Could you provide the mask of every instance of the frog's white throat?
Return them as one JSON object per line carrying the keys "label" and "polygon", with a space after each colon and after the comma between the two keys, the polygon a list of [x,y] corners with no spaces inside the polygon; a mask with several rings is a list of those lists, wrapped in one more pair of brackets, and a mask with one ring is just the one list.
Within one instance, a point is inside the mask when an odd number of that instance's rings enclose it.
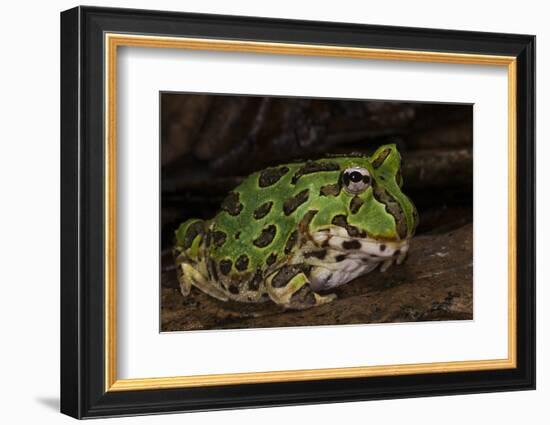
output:
{"label": "frog's white throat", "polygon": [[315,232],[311,236],[317,248],[324,247],[326,253],[323,259],[312,258],[308,262],[313,266],[310,277],[312,288],[317,291],[330,289],[344,284],[360,276],[370,272],[380,266],[380,271],[385,272],[393,263],[400,264],[405,260],[409,247],[409,241],[382,241],[369,238],[360,238],[350,237],[344,228],[332,228],[328,231]]}

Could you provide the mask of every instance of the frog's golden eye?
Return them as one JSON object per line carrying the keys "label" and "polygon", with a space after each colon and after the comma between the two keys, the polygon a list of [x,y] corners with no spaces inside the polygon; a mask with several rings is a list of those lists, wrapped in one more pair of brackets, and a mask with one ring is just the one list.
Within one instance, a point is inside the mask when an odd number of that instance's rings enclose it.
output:
{"label": "frog's golden eye", "polygon": [[371,182],[371,178],[369,173],[367,169],[359,167],[353,167],[345,170],[342,176],[343,185],[347,191],[353,194],[357,194],[362,192],[370,186]]}

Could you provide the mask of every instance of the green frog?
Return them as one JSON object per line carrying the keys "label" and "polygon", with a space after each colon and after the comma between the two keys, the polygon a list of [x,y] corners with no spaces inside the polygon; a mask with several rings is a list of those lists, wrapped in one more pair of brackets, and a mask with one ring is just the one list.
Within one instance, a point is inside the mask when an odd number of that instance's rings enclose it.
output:
{"label": "green frog", "polygon": [[218,213],[211,220],[189,219],[177,228],[174,252],[181,292],[187,296],[193,286],[221,301],[260,302],[270,300],[287,309],[305,309],[330,302],[337,297],[331,290],[377,268],[384,272],[393,264],[401,264],[405,259],[418,222],[418,214],[412,201],[402,192],[401,157],[394,144],[380,146],[373,155],[354,154],[280,165],[251,174],[225,198]]}

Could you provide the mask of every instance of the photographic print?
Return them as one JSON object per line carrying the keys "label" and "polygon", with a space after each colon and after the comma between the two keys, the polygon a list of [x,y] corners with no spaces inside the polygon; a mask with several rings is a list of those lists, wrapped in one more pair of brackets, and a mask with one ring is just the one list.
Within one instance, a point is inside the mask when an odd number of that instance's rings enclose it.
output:
{"label": "photographic print", "polygon": [[161,220],[161,332],[181,331],[460,320],[473,319],[473,105],[461,104],[164,92],[160,94]]}
{"label": "photographic print", "polygon": [[521,390],[535,389],[535,36],[527,35],[137,10],[114,9],[80,6],[61,13],[61,412],[76,418],[119,416]]}

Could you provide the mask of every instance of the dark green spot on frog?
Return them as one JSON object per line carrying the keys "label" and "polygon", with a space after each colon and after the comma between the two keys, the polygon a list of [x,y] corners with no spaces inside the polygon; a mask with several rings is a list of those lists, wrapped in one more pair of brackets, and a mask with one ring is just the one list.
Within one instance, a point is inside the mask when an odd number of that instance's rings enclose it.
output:
{"label": "dark green spot on frog", "polygon": [[252,174],[226,196],[218,213],[210,220],[191,219],[181,224],[176,232],[176,245],[174,249],[181,291],[186,296],[193,286],[222,301],[261,302],[269,299],[285,308],[302,309],[324,304],[337,297],[329,291],[377,268],[384,271],[393,264],[399,264],[405,259],[418,222],[418,215],[412,201],[402,192],[401,157],[394,145],[383,145],[371,156],[350,155],[275,166]]}

